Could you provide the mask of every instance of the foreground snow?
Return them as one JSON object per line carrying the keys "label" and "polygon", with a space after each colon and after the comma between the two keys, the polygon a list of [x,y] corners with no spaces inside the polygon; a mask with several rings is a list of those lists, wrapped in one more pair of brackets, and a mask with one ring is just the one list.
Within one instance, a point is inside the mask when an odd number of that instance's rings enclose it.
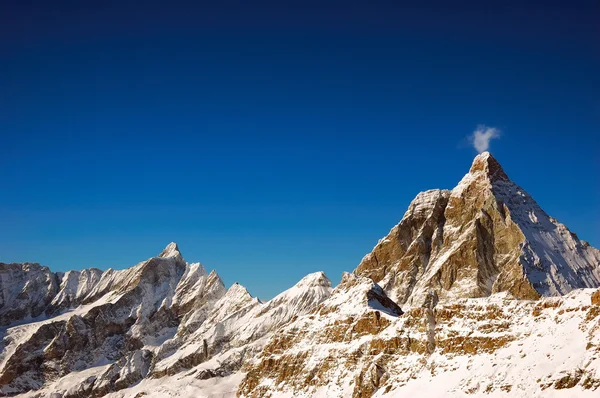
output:
{"label": "foreground snow", "polygon": [[[423,329],[428,313],[414,310],[398,316],[381,314],[389,323],[386,327],[357,333],[356,322],[385,307],[380,303],[373,307],[373,300],[360,300],[375,286],[361,279],[352,281],[348,288],[339,289],[313,313],[299,318],[270,339],[266,346],[288,334],[293,337],[293,344],[281,352],[270,351],[257,362],[250,361],[245,370],[262,372],[262,363],[273,360],[275,373],[267,369],[260,384],[269,388],[268,397],[341,397],[352,396],[359,379],[374,363],[381,367],[380,383],[373,393],[373,397],[481,397],[597,397],[600,390],[600,305],[590,305],[594,289],[577,290],[561,298],[550,298],[537,301],[516,300],[502,293],[488,298],[458,300],[455,304],[442,306],[436,311],[433,341],[435,345],[430,352],[414,343],[428,340],[428,329]],[[217,368],[224,357],[216,357],[176,375],[145,379],[133,386],[107,395],[114,398],[154,397],[234,397],[247,378],[247,371],[238,371],[226,376],[200,380],[198,376],[203,370]],[[46,388],[47,393],[77,388],[81,380],[94,371],[88,370],[65,377]],[[413,347],[400,345],[392,351],[369,352],[376,343],[409,336],[413,339]],[[289,367],[291,358],[296,362],[295,371],[284,384],[276,384],[275,377]],[[346,324],[342,334],[333,333],[334,327],[350,316],[355,322]],[[327,313],[334,306],[341,306],[340,311]],[[332,360],[336,366],[323,366]]]}
{"label": "foreground snow", "polygon": [[[538,301],[516,300],[503,293],[480,299],[463,299],[441,306],[434,311],[415,309],[397,317],[384,316],[389,322],[370,322],[371,328],[365,328],[373,310],[366,305],[356,306],[354,312],[347,312],[347,322],[340,318],[340,312],[322,311],[334,302],[351,301],[357,296],[357,289],[336,292],[320,306],[322,316],[317,317],[305,316],[285,328],[273,341],[275,347],[286,347],[281,351],[265,349],[260,362],[251,367],[244,383],[252,388],[240,390],[251,396],[263,386],[273,396],[324,396],[331,397],[354,396],[366,393],[375,396],[423,396],[430,397],[463,396],[559,397],[597,397],[600,393],[600,302],[590,306],[594,289],[576,290],[561,298],[549,298]],[[293,366],[293,373],[285,374]]]}

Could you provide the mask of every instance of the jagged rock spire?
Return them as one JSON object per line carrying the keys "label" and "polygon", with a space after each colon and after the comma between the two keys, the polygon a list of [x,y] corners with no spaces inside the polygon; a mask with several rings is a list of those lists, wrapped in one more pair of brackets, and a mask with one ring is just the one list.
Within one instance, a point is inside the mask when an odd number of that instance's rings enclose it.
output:
{"label": "jagged rock spire", "polygon": [[508,176],[507,176],[499,162],[487,151],[476,156],[473,162],[469,172],[470,174],[483,173],[490,181],[503,180],[509,180]]}
{"label": "jagged rock spire", "polygon": [[165,248],[159,255],[158,257],[167,258],[179,256],[181,256],[181,254],[179,251],[178,245],[174,242],[170,242]]}
{"label": "jagged rock spire", "polygon": [[564,294],[576,288],[600,286],[600,252],[582,243],[566,227],[547,215],[526,191],[510,180],[497,160],[488,151],[476,156],[469,171],[452,191],[429,191],[419,194],[401,221],[363,260],[356,270],[357,275],[370,277],[382,286],[389,297],[400,304],[424,306],[431,296],[436,302],[468,297],[482,297],[499,292],[508,292],[517,298],[527,299]]}

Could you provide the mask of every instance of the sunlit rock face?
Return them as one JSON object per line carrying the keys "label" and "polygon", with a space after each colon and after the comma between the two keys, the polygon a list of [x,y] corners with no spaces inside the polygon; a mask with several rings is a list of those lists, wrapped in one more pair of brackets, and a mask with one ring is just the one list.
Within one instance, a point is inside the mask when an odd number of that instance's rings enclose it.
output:
{"label": "sunlit rock face", "polygon": [[577,289],[561,297],[551,297],[534,300],[518,300],[507,293],[499,293],[483,298],[467,298],[439,304],[434,308],[413,307],[401,315],[395,315],[393,311],[376,310],[368,303],[367,292],[377,287],[356,276],[358,283],[342,282],[327,300],[312,313],[299,318],[272,336],[258,360],[249,362],[243,369],[246,373],[237,393],[242,397],[326,397],[483,396],[520,397],[543,396],[596,397],[600,389],[600,306],[598,289]]}
{"label": "sunlit rock face", "polygon": [[[99,275],[95,269],[55,276],[59,281],[60,289],[53,298],[46,299],[46,311],[37,322],[18,324],[5,330],[0,361],[0,393],[11,394],[39,389],[48,382],[98,365],[108,365],[95,378],[98,382],[90,383],[83,392],[96,394],[105,393],[138,381],[146,375],[152,357],[146,348],[158,343],[172,332],[177,323],[171,304],[178,282],[186,270],[186,263],[178,252],[176,245],[168,245],[170,250],[128,269],[120,271],[109,270]],[[38,287],[39,292],[45,292],[55,287],[54,283],[48,283],[46,288]],[[28,275],[35,281],[41,280],[37,272]],[[28,293],[25,287],[20,295]]]}
{"label": "sunlit rock face", "polygon": [[385,330],[403,313],[398,305],[388,298],[383,290],[369,278],[346,273],[341,282],[333,291],[330,297],[313,310],[310,314],[298,318],[271,337],[257,360],[248,362],[244,369],[248,373],[240,387],[239,393],[244,396],[260,397],[271,396],[273,392],[313,393],[317,388],[344,382],[338,376],[340,372],[354,370],[362,354],[356,352],[360,346]]}
{"label": "sunlit rock face", "polygon": [[[37,397],[54,396],[64,398],[105,396],[133,386],[145,379],[156,379],[190,372],[200,379],[223,377],[239,371],[243,363],[261,352],[271,334],[297,317],[310,312],[331,294],[331,283],[323,272],[309,274],[292,287],[265,303],[251,296],[244,287],[236,283],[227,290],[216,271],[207,272],[200,263],[186,263],[175,243],[171,243],[158,255],[127,269],[118,271],[110,269],[104,272],[94,269],[56,274],[36,264],[0,264],[1,290],[0,313],[4,328],[0,329],[2,341],[0,353],[0,396],[26,394]],[[210,364],[200,371],[195,367]]]}
{"label": "sunlit rock face", "polygon": [[547,215],[525,191],[510,180],[492,154],[485,152],[476,157],[469,172],[452,191],[431,190],[421,193],[414,199],[400,223],[364,258],[355,271],[359,275],[371,277],[381,285],[389,296],[400,304],[431,307],[437,303],[463,297],[484,297],[497,292],[508,292],[517,298],[527,299],[564,294],[574,289],[600,286],[600,252],[579,239],[563,225]]}
{"label": "sunlit rock face", "polygon": [[12,264],[0,263],[0,326],[4,326],[21,320],[35,318],[41,316],[48,307],[59,290],[59,278],[47,268],[34,263]]}

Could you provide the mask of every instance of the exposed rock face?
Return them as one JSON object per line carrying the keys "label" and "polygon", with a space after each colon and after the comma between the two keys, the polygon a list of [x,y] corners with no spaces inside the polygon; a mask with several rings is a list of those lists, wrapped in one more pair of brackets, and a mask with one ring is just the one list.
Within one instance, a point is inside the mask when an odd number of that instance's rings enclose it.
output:
{"label": "exposed rock face", "polygon": [[568,389],[568,396],[594,397],[600,390],[600,306],[589,305],[593,290],[576,290],[563,297],[538,300],[517,300],[505,293],[477,299],[459,299],[447,304],[440,304],[434,309],[415,307],[398,317],[375,311],[368,305],[365,294],[369,284],[362,281],[349,289],[346,281],[337,287],[331,296],[311,314],[299,318],[271,338],[257,362],[250,362],[244,369],[247,373],[237,392],[241,397],[316,396],[339,397],[404,396],[508,396],[552,396],[552,390]]}
{"label": "exposed rock face", "polygon": [[592,294],[591,299],[591,304],[594,305],[600,306],[600,290],[598,290]]}
{"label": "exposed rock face", "polygon": [[34,318],[42,315],[51,302],[58,291],[58,277],[46,267],[31,263],[17,264],[10,264],[0,263],[0,326],[10,324],[10,323],[30,318]]}
{"label": "exposed rock face", "polygon": [[[266,342],[265,336],[299,316],[311,311],[330,295],[332,285],[323,272],[308,275],[292,288],[265,303],[249,295],[245,288],[237,283],[227,290],[215,270],[208,273],[200,263],[187,264],[173,242],[159,255],[126,270],[101,272],[95,269],[56,274],[36,264],[2,264],[2,312],[4,323],[27,321],[30,317],[40,317],[38,321],[10,326],[3,331],[0,358],[0,396],[31,392],[32,396],[46,397],[50,392],[61,397],[99,397],[131,386],[146,378],[158,378],[182,372],[207,363],[203,369],[192,371],[199,379],[227,376],[240,369],[245,358],[257,355]],[[216,356],[219,360],[216,365],[207,361]],[[68,377],[73,383],[64,382]]]}
{"label": "exposed rock face", "polygon": [[596,287],[600,285],[600,252],[580,240],[563,225],[548,216],[526,192],[510,180],[498,162],[487,152],[476,157],[469,172],[452,191],[433,190],[421,193],[412,202],[402,220],[360,263],[354,273],[370,277],[379,282],[389,296],[400,304],[431,307],[440,301],[446,302],[455,298],[488,296],[493,293],[507,291],[517,298],[527,299],[564,294],[576,288]]}
{"label": "exposed rock face", "polygon": [[355,272],[356,274],[366,276],[381,283],[388,294],[401,304],[407,302],[417,282],[425,273],[431,257],[435,256],[443,246],[443,227],[445,223],[444,211],[447,205],[450,191],[430,190],[419,194],[411,203],[402,221],[391,230],[387,237],[380,241],[371,253],[365,256]]}
{"label": "exposed rock face", "polygon": [[56,274],[60,281],[59,292],[53,299],[50,306],[46,311],[50,314],[57,313],[65,309],[75,307],[84,301],[84,300],[94,289],[98,284],[102,276],[102,270],[92,268],[79,271],[70,271],[63,274]]}
{"label": "exposed rock face", "polygon": [[[108,271],[99,278],[94,270],[66,276],[61,284],[61,290],[54,300],[60,307],[69,303],[94,301],[89,304],[42,321],[9,328],[4,338],[4,349],[0,357],[0,392],[7,394],[38,389],[49,381],[98,363],[114,362],[106,372],[114,372],[128,382],[112,376],[100,383],[90,383],[86,391],[93,395],[112,391],[142,377],[144,373],[130,366],[131,359],[139,365],[142,357],[148,364],[152,356],[139,350],[164,337],[175,324],[169,322],[169,304],[175,292],[175,288],[185,269],[186,263],[176,250],[172,255],[155,257],[124,271]],[[88,284],[90,274],[96,281],[95,285]],[[54,314],[59,307],[52,306],[47,308]],[[114,370],[119,366],[124,367],[121,372]]]}
{"label": "exposed rock face", "polygon": [[[402,312],[400,308],[386,296],[382,289],[370,279],[345,273],[341,283],[334,290],[329,298],[320,305],[309,315],[301,317],[273,335],[256,362],[249,362],[245,369],[248,373],[240,387],[239,393],[243,396],[260,397],[269,396],[279,390],[272,386],[281,386],[286,391],[296,394],[314,392],[316,388],[330,385],[345,384],[338,374],[342,370],[351,371],[357,367],[362,354],[358,352],[362,342],[384,331]],[[345,351],[343,357],[337,355],[341,350]]]}
{"label": "exposed rock face", "polygon": [[[307,276],[291,288],[265,303],[251,297],[245,288],[235,283],[227,292],[212,308],[204,322],[189,335],[178,334],[159,349],[153,371],[155,377],[174,374],[197,365],[224,351],[237,351],[249,356],[258,355],[266,342],[263,338],[296,317],[310,312],[324,300],[328,298],[331,292],[331,283],[324,273],[318,272]],[[242,366],[236,355],[223,360],[223,362],[230,372]],[[223,369],[210,369],[218,373]]]}

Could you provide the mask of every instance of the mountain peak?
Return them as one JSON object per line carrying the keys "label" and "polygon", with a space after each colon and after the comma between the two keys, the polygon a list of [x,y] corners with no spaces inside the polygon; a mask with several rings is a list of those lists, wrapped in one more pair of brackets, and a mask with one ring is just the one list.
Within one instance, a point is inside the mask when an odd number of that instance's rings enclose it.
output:
{"label": "mountain peak", "polygon": [[486,151],[476,156],[469,171],[469,174],[475,174],[482,173],[488,177],[490,181],[501,180],[509,180],[501,165],[489,152]]}
{"label": "mountain peak", "polygon": [[487,151],[475,157],[470,170],[448,196],[442,191],[428,191],[417,196],[398,225],[367,254],[356,269],[358,275],[370,277],[382,287],[387,295],[398,304],[430,308],[440,302],[445,302],[458,298],[483,297],[500,292],[507,292],[519,299],[536,299],[542,296],[561,295],[578,288],[590,288],[600,286],[600,252],[585,246],[563,225],[549,217],[526,191],[510,180],[497,160]]}
{"label": "mountain peak", "polygon": [[245,287],[240,284],[236,282],[227,290],[226,294],[227,296],[236,297],[252,298],[252,297]]}
{"label": "mountain peak", "polygon": [[181,254],[179,251],[178,245],[174,242],[170,242],[165,248],[159,255],[158,257],[167,258],[181,256]]}
{"label": "mountain peak", "polygon": [[324,272],[320,271],[319,272],[315,272],[307,275],[300,280],[295,286],[316,287],[331,287],[331,282],[325,274]]}

